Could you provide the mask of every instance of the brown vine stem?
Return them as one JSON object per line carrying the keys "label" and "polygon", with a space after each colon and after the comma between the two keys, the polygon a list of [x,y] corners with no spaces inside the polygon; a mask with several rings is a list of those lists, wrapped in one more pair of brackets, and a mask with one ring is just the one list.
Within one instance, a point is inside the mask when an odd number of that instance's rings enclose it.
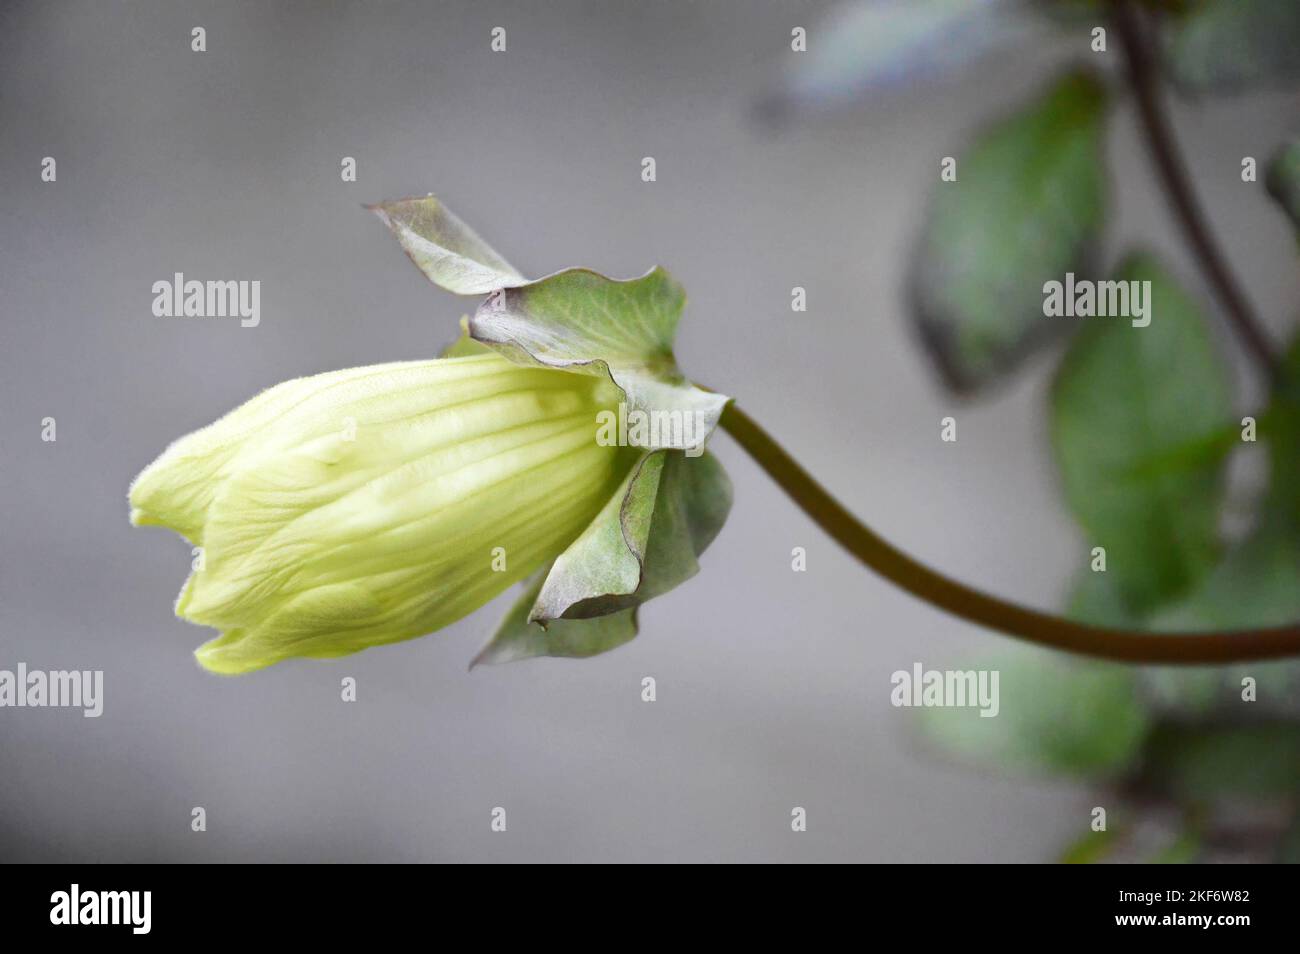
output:
{"label": "brown vine stem", "polygon": [[1171,126],[1162,107],[1158,65],[1140,15],[1131,0],[1112,0],[1116,27],[1126,58],[1129,82],[1136,100],[1143,133],[1158,176],[1171,209],[1215,294],[1246,349],[1271,383],[1277,380],[1279,366],[1269,339],[1258,323],[1247,299],[1214,238],[1193,187]]}
{"label": "brown vine stem", "polygon": [[1090,656],[1132,663],[1209,664],[1257,660],[1300,655],[1300,623],[1276,628],[1200,633],[1150,632],[1088,625],[1018,605],[974,589],[934,571],[884,540],[854,517],[749,416],[732,401],[723,413],[720,424],[814,522],[870,569],[928,603],[961,618],[1040,645]]}

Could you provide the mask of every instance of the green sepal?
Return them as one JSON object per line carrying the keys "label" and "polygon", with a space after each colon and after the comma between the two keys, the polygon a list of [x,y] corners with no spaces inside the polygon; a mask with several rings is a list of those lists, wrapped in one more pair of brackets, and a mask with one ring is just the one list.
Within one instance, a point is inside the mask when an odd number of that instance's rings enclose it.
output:
{"label": "green sepal", "polygon": [[526,587],[503,619],[492,637],[470,664],[471,669],[480,664],[498,664],[542,656],[584,658],[613,649],[632,639],[637,633],[637,610],[633,608],[593,619],[555,620],[544,626],[529,619],[530,611],[541,589],[545,573],[537,575]]}
{"label": "green sepal", "polygon": [[521,284],[528,281],[431,193],[427,196],[385,201],[366,208],[378,215],[394,234],[412,262],[436,285],[456,294],[479,295],[513,284]]}
{"label": "green sepal", "polygon": [[[468,335],[517,363],[608,377],[625,393],[627,411],[656,413],[665,426],[655,427],[644,449],[699,450],[715,428],[729,397],[696,387],[679,371],[672,350],[677,324],[686,301],[684,290],[662,267],[636,279],[614,280],[584,268],[570,268],[530,282],[433,195],[384,202],[369,207],[387,224],[415,265],[436,285],[458,295],[488,295],[468,322]],[[467,346],[456,343],[457,355]]]}
{"label": "green sepal", "polygon": [[656,451],[643,456],[620,489],[582,535],[553,564],[529,617],[544,622],[559,619],[589,618],[619,612],[666,592],[698,573],[698,558],[719,532],[731,507],[731,483],[719,461],[709,453],[693,459],[680,452]]}
{"label": "green sepal", "polygon": [[527,284],[498,290],[481,304],[469,323],[469,335],[514,361],[585,374],[607,376],[626,394],[626,411],[657,415],[663,426],[655,427],[641,446],[650,449],[696,450],[713,431],[729,398],[694,386],[678,370],[672,349],[677,324],[686,299],[683,289],[662,267],[634,280],[613,280],[587,269],[573,268]]}
{"label": "green sepal", "polygon": [[676,329],[686,299],[682,287],[661,267],[633,280],[613,280],[587,269],[569,269],[529,282],[438,200],[431,196],[382,203],[371,208],[388,224],[414,263],[437,285],[456,294],[487,294],[472,317],[461,320],[461,336],[442,356],[461,357],[492,350],[516,364],[600,378],[613,384],[624,398],[616,412],[593,419],[593,441],[625,447],[630,461],[626,478],[597,516],[526,592],[476,661],[499,662],[539,655],[590,655],[623,643],[635,634],[635,608],[698,573],[698,558],[720,530],[732,503],[731,483],[719,462],[703,450],[729,398],[694,386],[678,369],[672,350]]}

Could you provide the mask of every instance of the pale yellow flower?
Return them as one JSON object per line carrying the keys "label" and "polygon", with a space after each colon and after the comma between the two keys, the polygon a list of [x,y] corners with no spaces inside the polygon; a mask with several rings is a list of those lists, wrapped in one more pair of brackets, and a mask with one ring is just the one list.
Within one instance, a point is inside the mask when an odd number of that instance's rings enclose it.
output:
{"label": "pale yellow flower", "polygon": [[177,441],[139,475],[130,490],[132,523],[168,525],[202,549],[202,567],[191,574],[176,605],[179,617],[223,631],[196,652],[208,670],[229,675],[258,669],[291,657],[330,657],[427,634],[468,614],[557,556],[578,536],[618,488],[636,455],[595,441],[596,414],[617,407],[621,392],[604,377],[516,365],[494,353],[380,365],[311,376],[274,386],[214,423]]}

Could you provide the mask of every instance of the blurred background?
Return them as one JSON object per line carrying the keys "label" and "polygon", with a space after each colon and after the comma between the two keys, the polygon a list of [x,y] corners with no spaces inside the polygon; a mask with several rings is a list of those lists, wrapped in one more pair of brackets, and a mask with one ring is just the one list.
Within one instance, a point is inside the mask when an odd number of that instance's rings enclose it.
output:
{"label": "blurred background", "polygon": [[[915,712],[889,705],[894,670],[966,668],[1013,649],[1008,639],[946,616],[864,571],[796,510],[724,434],[712,442],[735,483],[735,509],[697,577],[641,611],[641,634],[627,646],[588,661],[543,659],[465,672],[505,605],[499,600],[441,634],[331,662],[292,661],[238,680],[203,673],[190,654],[210,633],[175,619],[171,608],[190,562],[188,545],[165,530],[128,527],[126,486],[170,442],[284,378],[438,352],[468,305],[427,283],[362,203],[434,191],[527,275],[581,264],[621,278],[664,264],[690,294],[676,350],[687,375],[734,396],[859,516],[908,552],[958,579],[1040,608],[1062,608],[1091,545],[1067,508],[1049,442],[1049,390],[1059,355],[1040,351],[976,399],[946,389],[911,322],[909,279],[944,156],[956,156],[985,125],[1020,108],[1072,61],[1116,78],[1120,52],[1093,53],[1088,19],[1036,27],[956,74],[863,76],[810,74],[844,12],[820,2],[89,3],[8,1],[0,10],[0,280],[2,284],[0,668],[104,670],[104,716],[57,709],[0,710],[0,858],[9,861],[1047,861],[1088,831],[1092,807],[1130,804],[1088,773],[1023,772],[984,757],[964,761],[928,741]],[[1259,184],[1242,183],[1242,156],[1267,160],[1296,123],[1296,93],[1255,89],[1225,97],[1177,98],[1171,114],[1211,220],[1275,340],[1287,338],[1300,281],[1292,230]],[[1214,316],[1156,185],[1127,101],[1118,95],[1103,144],[1109,187],[1105,261],[1134,244],[1155,252]],[[151,285],[177,272],[189,278],[261,280],[262,323],[153,318]],[[1261,403],[1263,388],[1217,317],[1208,325],[1241,410]],[[1007,670],[1001,685],[1004,713],[1051,684]],[[1233,461],[1232,487],[1256,487],[1263,464]],[[1289,794],[1258,810],[1285,827]],[[358,702],[340,702],[341,677],[357,678]],[[958,419],[958,442],[938,440],[943,417]],[[507,808],[508,833],[489,830],[494,806]],[[342,157],[356,157],[358,182],[340,181]],[[658,702],[641,702],[641,678],[657,679]],[[807,312],[791,312],[791,287],[807,289]],[[807,809],[807,832],[791,832],[791,807]],[[791,50],[793,27],[808,29],[808,53]],[[207,832],[190,831],[192,807],[206,808]],[[489,51],[495,26],[507,28],[507,52]],[[642,157],[656,157],[657,182],[641,181]],[[807,572],[791,572],[794,546],[807,548]],[[57,182],[41,181],[44,156],[57,158]],[[41,441],[42,418],[57,419],[57,442]],[[207,52],[190,51],[193,27],[206,29]]]}

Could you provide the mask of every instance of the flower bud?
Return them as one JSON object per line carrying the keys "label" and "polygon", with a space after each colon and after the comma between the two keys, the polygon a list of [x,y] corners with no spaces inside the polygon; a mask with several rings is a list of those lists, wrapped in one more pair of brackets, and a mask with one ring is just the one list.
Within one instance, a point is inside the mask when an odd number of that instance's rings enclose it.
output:
{"label": "flower bud", "polygon": [[208,427],[180,439],[140,474],[130,489],[131,522],[169,526],[203,549],[203,558],[184,586],[175,610],[180,617],[224,631],[196,652],[202,666],[230,675],[257,669],[291,657],[331,657],[430,633],[470,613],[562,552],[589,524],[626,477],[635,454],[595,441],[596,414],[617,407],[620,392],[606,377],[517,365],[491,352],[473,356],[388,364],[315,375],[274,386]]}

